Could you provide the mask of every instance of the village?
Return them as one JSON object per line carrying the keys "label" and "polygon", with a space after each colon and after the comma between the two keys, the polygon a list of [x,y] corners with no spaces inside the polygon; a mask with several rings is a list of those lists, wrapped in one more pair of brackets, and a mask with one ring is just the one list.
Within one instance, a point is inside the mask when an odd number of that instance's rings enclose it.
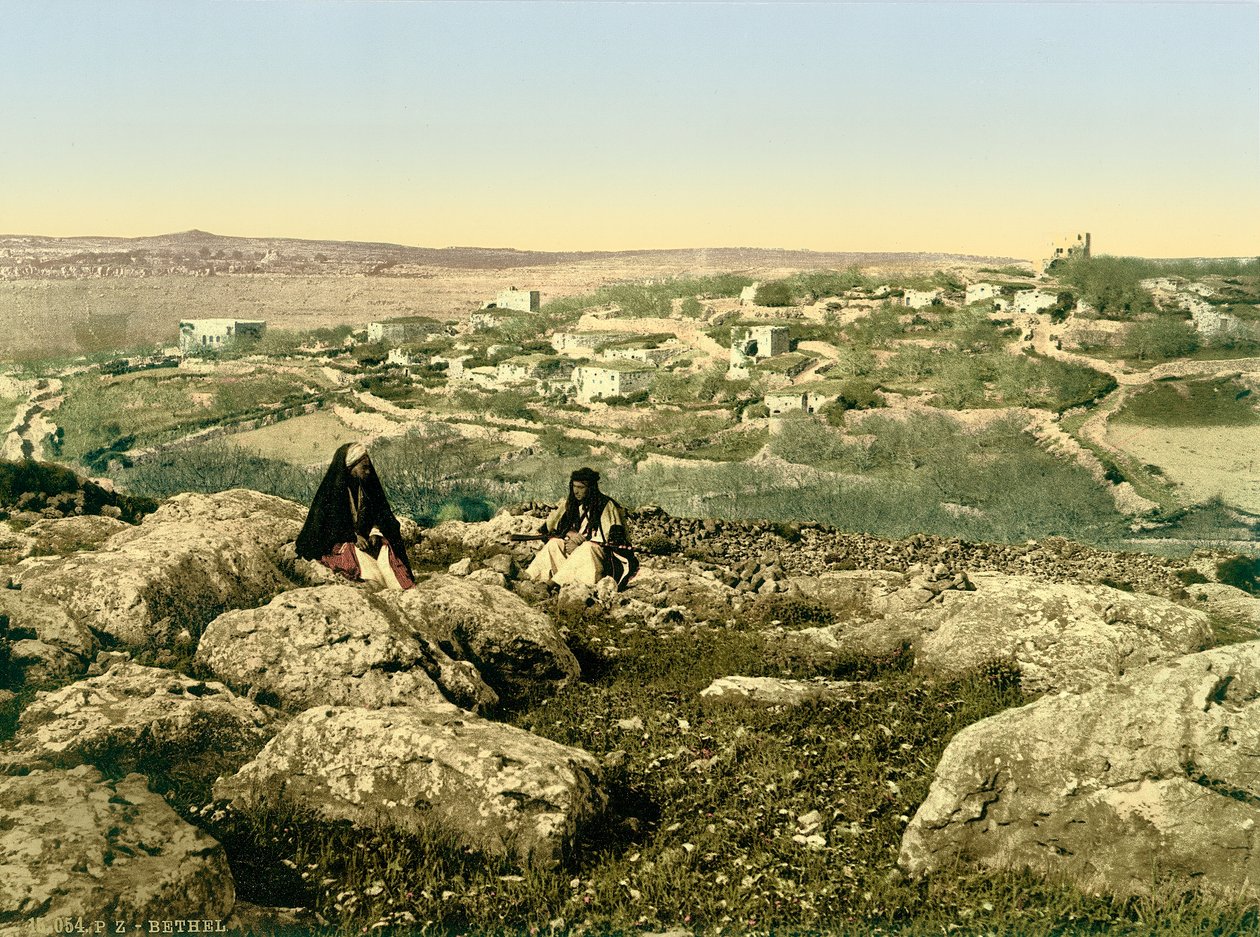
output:
{"label": "village", "polygon": [[[272,465],[312,471],[350,437],[399,455],[398,473],[407,474],[417,446],[447,455],[445,465],[427,469],[425,486],[451,489],[490,505],[548,496],[549,479],[576,459],[602,463],[628,498],[696,516],[721,511],[759,511],[770,517],[852,515],[852,504],[822,492],[878,482],[885,508],[872,524],[928,524],[923,510],[937,513],[934,529],[1007,540],[1043,529],[1013,505],[999,524],[991,498],[929,441],[942,433],[984,448],[983,435],[1009,423],[1017,429],[1004,459],[1051,460],[1046,473],[1083,472],[1081,484],[1109,519],[1106,537],[1157,529],[1218,493],[1241,509],[1260,512],[1260,489],[1228,441],[1202,446],[1203,425],[1134,431],[1130,417],[1167,390],[1196,401],[1227,391],[1230,400],[1247,395],[1257,342],[1257,300],[1250,279],[1185,271],[1101,286],[1080,278],[1090,260],[1091,235],[1081,234],[1054,243],[1041,261],[999,265],[959,262],[910,270],[872,268],[653,279],[613,284],[583,295],[551,295],[525,280],[448,313],[365,316],[348,308],[335,324],[306,330],[258,316],[192,316],[169,323],[177,338],[152,348],[10,367],[0,394],[14,410],[2,447],[6,457],[55,459],[159,496],[171,485],[201,485],[219,473],[201,464],[221,445]],[[892,450],[901,424],[920,440],[921,456]],[[1095,525],[1082,507],[1079,536]],[[305,481],[280,488],[300,497]],[[1251,428],[1220,429],[1236,440]],[[424,503],[416,516],[447,509]],[[1232,525],[1224,536],[1250,536]]]}

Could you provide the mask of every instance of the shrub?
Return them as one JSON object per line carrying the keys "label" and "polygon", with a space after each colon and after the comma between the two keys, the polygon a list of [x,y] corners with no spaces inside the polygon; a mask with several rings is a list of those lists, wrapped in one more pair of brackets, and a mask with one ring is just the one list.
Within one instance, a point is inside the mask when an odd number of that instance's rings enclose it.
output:
{"label": "shrub", "polygon": [[768,627],[776,623],[784,627],[795,629],[830,624],[833,616],[826,607],[817,601],[799,596],[781,593],[771,593],[757,598],[746,613],[746,622],[759,627]]}
{"label": "shrub", "polygon": [[1165,359],[1191,354],[1199,348],[1199,338],[1194,326],[1180,319],[1168,317],[1159,317],[1153,319],[1136,322],[1130,328],[1126,338],[1133,354],[1140,360]]}
{"label": "shrub", "polygon": [[1242,590],[1254,595],[1260,595],[1260,557],[1253,557],[1238,555],[1227,558],[1217,565],[1217,578],[1219,582]]}
{"label": "shrub", "polygon": [[757,305],[772,307],[783,307],[793,305],[793,297],[789,285],[784,281],[772,281],[761,286],[756,290],[754,301]]}
{"label": "shrub", "polygon": [[640,551],[649,555],[665,556],[677,553],[680,548],[678,542],[664,534],[652,533],[637,539],[636,546]]}
{"label": "shrub", "polygon": [[1197,570],[1188,568],[1175,571],[1174,576],[1184,585],[1190,585],[1206,583],[1210,581],[1209,579]]}

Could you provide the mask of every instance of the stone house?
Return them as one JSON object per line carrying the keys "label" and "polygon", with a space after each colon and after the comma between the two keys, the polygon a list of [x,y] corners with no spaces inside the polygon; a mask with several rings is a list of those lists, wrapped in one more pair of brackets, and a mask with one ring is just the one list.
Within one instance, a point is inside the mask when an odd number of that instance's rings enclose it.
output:
{"label": "stone house", "polygon": [[925,291],[906,289],[903,295],[903,302],[904,306],[917,309],[929,306],[943,297],[940,289]]}
{"label": "stone house", "polygon": [[391,348],[388,352],[385,364],[405,367],[422,366],[427,362],[427,356],[421,353],[402,348]]}
{"label": "stone house", "polygon": [[471,314],[469,322],[471,330],[475,332],[489,330],[496,328],[505,321],[513,317],[501,309],[492,306],[475,311]]}
{"label": "stone house", "polygon": [[577,366],[572,372],[577,401],[587,403],[603,398],[628,396],[649,389],[657,370],[653,367],[633,362],[606,361],[598,363]]}
{"label": "stone house", "polygon": [[185,319],[179,322],[179,347],[182,354],[190,354],[221,349],[241,338],[260,338],[266,330],[266,320],[243,320],[228,318]]}
{"label": "stone house", "polygon": [[1043,272],[1047,270],[1055,261],[1076,258],[1088,259],[1091,255],[1091,236],[1088,232],[1084,234],[1077,234],[1074,239],[1062,239],[1054,243],[1051,247],[1050,256],[1044,260],[1042,266]]}
{"label": "stone house", "polygon": [[526,381],[538,381],[563,375],[567,380],[573,367],[569,360],[553,356],[540,354],[516,355],[497,364],[497,376],[500,383],[506,383]]}
{"label": "stone house", "polygon": [[971,303],[997,299],[1000,295],[1000,288],[992,283],[982,283],[968,284],[965,289],[964,298],[964,305],[970,305]]}
{"label": "stone house", "polygon": [[1015,313],[1035,313],[1055,306],[1058,301],[1057,293],[1036,289],[1016,291],[1008,309]]}
{"label": "stone house", "polygon": [[367,342],[391,342],[398,343],[423,340],[440,328],[432,322],[427,320],[398,319],[369,322],[367,328]]}
{"label": "stone house", "polygon": [[732,379],[748,377],[750,366],[764,359],[787,353],[790,349],[790,332],[788,326],[768,325],[753,326],[733,329],[731,335],[730,360],[727,377]]}
{"label": "stone house", "polygon": [[759,281],[741,289],[739,300],[741,306],[755,305],[755,300],[756,294],[761,285]]}
{"label": "stone house", "polygon": [[464,363],[471,355],[458,355],[456,356],[435,356],[430,360],[434,365],[445,364],[447,377],[451,379],[462,379],[465,371]]}
{"label": "stone house", "polygon": [[781,415],[785,413],[805,412],[808,406],[808,395],[797,388],[789,387],[766,393],[764,402],[771,416]]}
{"label": "stone house", "polygon": [[514,286],[498,293],[494,305],[499,309],[523,312],[537,312],[540,308],[540,291],[534,290],[519,290]]}

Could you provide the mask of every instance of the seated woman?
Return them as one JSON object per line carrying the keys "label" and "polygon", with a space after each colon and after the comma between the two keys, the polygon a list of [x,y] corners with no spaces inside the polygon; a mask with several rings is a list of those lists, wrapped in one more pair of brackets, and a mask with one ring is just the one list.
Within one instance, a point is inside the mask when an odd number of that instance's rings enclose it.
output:
{"label": "seated woman", "polygon": [[599,472],[584,467],[571,473],[568,495],[547,518],[539,532],[545,538],[544,545],[526,571],[530,579],[562,585],[577,583],[593,586],[604,576],[612,576],[621,589],[637,571],[638,565],[626,532],[624,509],[613,499],[599,490]]}
{"label": "seated woman", "polygon": [[390,507],[365,447],[360,443],[348,444],[338,448],[314,498],[296,545],[298,557],[319,561],[350,580],[373,582],[390,589],[405,590],[415,585],[400,533],[400,525]]}

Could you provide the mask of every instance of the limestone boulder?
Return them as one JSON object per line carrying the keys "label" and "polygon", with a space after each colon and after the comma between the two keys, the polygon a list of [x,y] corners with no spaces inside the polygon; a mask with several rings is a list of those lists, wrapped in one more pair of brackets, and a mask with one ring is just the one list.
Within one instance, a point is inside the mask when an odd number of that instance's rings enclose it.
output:
{"label": "limestone boulder", "polygon": [[1082,694],[1050,696],[969,726],[952,739],[937,769],[928,795],[904,833],[899,862],[915,875],[961,866],[997,869],[1031,868],[1055,877],[1064,876],[1088,890],[1132,894],[1170,885],[1256,896],[1260,885],[1260,641],[1222,647],[1147,667]]}
{"label": "limestone boulder", "polygon": [[1220,623],[1236,635],[1260,636],[1260,598],[1235,587],[1219,583],[1204,583],[1187,586],[1187,590],[1196,608],[1206,612],[1211,618]]}
{"label": "limestone boulder", "polygon": [[444,546],[466,554],[505,551],[517,557],[532,555],[538,548],[538,544],[533,542],[511,543],[510,535],[534,534],[538,532],[542,519],[526,514],[518,515],[502,512],[486,522],[445,521],[425,532],[424,540],[427,546]]}
{"label": "limestone boulder", "polygon": [[40,600],[21,590],[0,588],[0,633],[0,638],[9,644],[9,659],[19,682],[38,687],[63,684],[83,674],[99,650],[100,642],[88,627],[68,616],[63,609],[52,603]]}
{"label": "limestone boulder", "polygon": [[1030,692],[1062,690],[1081,691],[1141,666],[1198,651],[1213,641],[1207,615],[1160,597],[1089,584],[1045,581],[1036,577],[978,573],[965,580],[967,588],[929,589],[947,582],[914,582],[887,597],[885,608],[894,609],[880,618],[847,622],[783,635],[783,647],[814,656],[885,656],[909,646],[913,649],[916,670],[948,676],[965,673],[993,660],[1004,660],[1020,668],[1022,688]]}
{"label": "limestone boulder", "polygon": [[848,618],[873,616],[887,611],[889,598],[905,585],[906,577],[898,573],[878,570],[854,570],[850,571],[827,571],[814,576],[792,576],[787,579],[788,591],[818,602],[835,616]]}
{"label": "limestone boulder", "polygon": [[337,584],[286,591],[261,608],[235,610],[219,616],[205,628],[195,659],[232,686],[263,692],[285,710],[297,712],[319,705],[340,705],[370,708],[390,705],[431,703],[447,699],[475,712],[490,709],[498,702],[498,695],[481,679],[464,646],[441,630],[435,638],[428,634],[424,618],[402,613],[400,604],[356,585]]}
{"label": "limestone boulder", "polygon": [[10,933],[50,933],[65,919],[100,920],[134,922],[154,920],[223,919],[232,911],[235,891],[225,852],[214,839],[180,819],[161,797],[149,791],[144,778],[135,774],[109,782],[93,767],[83,766],[66,771],[36,771],[24,776],[0,776],[0,930]]}
{"label": "limestone boulder", "polygon": [[114,664],[107,672],[52,692],[39,693],[22,713],[15,736],[0,749],[0,766],[11,768],[69,768],[90,763],[117,773],[131,771],[176,771],[183,776],[204,775],[207,784],[223,770],[233,770],[254,756],[271,736],[272,715],[247,700],[235,696],[221,683],[199,681],[170,671],[123,661]]}
{"label": "limestone boulder", "polygon": [[458,656],[472,663],[488,685],[509,705],[536,697],[539,693],[552,693],[580,676],[580,666],[553,621],[514,593],[500,587],[444,574],[437,574],[417,582],[415,588],[401,592],[380,592],[376,597],[442,648],[464,649]]}
{"label": "limestone boulder", "polygon": [[195,634],[221,610],[255,606],[290,585],[277,564],[281,545],[296,538],[306,513],[304,508],[289,501],[245,490],[232,490],[210,495],[184,494],[173,497],[140,524],[117,533],[95,551],[62,558],[28,558],[15,567],[14,577],[27,595],[55,605],[73,619],[130,647],[168,646],[185,629]]}
{"label": "limestone boulder", "polygon": [[82,515],[60,518],[45,519],[30,525],[24,532],[31,542],[29,550],[30,555],[62,555],[95,549],[117,534],[129,530],[133,526],[114,518],[98,515]]}
{"label": "limestone boulder", "polygon": [[469,846],[493,856],[508,856],[522,864],[555,865],[575,840],[581,827],[603,809],[606,799],[600,788],[600,765],[593,756],[507,725],[488,721],[446,703],[427,706],[401,706],[374,710],[328,707],[312,708],[289,723],[249,765],[215,785],[215,796],[246,807],[267,791],[278,791],[330,819],[370,825],[382,818],[403,828],[420,829],[432,824]]}
{"label": "limestone boulder", "polygon": [[1139,667],[1198,651],[1211,644],[1212,635],[1207,616],[1160,597],[1123,591],[1105,586],[1074,583],[1051,583],[1025,576],[975,575],[975,591],[945,593],[943,604],[920,614],[925,633],[914,645],[916,669],[945,674],[961,673],[994,659],[1012,660],[1021,670],[1021,685],[1026,691],[1083,690]]}
{"label": "limestone boulder", "polygon": [[798,680],[770,677],[735,676],[717,678],[706,688],[700,691],[700,697],[707,702],[728,703],[746,703],[771,706],[795,706],[810,702],[854,701],[872,690],[872,685],[866,682],[838,681],[826,679]]}

